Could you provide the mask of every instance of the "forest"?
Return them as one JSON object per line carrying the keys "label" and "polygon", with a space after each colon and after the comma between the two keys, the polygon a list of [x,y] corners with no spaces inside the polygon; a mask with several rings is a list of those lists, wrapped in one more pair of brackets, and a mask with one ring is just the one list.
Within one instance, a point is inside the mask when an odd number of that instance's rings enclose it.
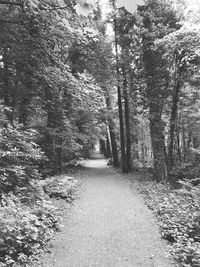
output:
{"label": "forest", "polygon": [[147,172],[150,179],[142,182],[140,186],[149,207],[154,210],[160,222],[164,238],[172,243],[172,253],[176,260],[184,266],[200,266],[200,111],[200,6],[199,1],[175,0],[146,0],[132,13],[124,7],[118,7],[115,0],[102,1],[80,0],[0,0],[0,266],[25,266],[46,243],[51,238],[59,223],[47,193],[42,190],[40,184],[45,181],[49,182],[50,177],[59,176],[76,167],[78,160],[89,157],[93,147],[99,143],[101,151],[113,167],[118,168],[125,174],[140,173]]}

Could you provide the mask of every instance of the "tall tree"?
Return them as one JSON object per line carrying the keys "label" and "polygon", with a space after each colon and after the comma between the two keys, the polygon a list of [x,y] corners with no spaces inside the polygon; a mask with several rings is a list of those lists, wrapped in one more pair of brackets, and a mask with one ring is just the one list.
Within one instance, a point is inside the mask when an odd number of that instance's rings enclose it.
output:
{"label": "tall tree", "polygon": [[175,31],[177,26],[176,23],[177,22],[176,15],[168,4],[163,1],[150,0],[143,6],[139,7],[138,11],[142,19],[142,25],[143,29],[142,36],[142,49],[143,53],[142,57],[144,65],[144,69],[146,78],[146,93],[149,109],[150,131],[151,135],[154,160],[155,176],[157,181],[161,181],[167,179],[167,169],[166,152],[164,136],[164,125],[162,118],[163,102],[166,96],[166,87],[168,84],[169,73],[166,67],[167,63],[163,57],[164,50],[155,47],[155,40],[161,38],[162,38],[170,32]]}
{"label": "tall tree", "polygon": [[130,47],[132,40],[132,36],[131,32],[135,22],[135,17],[130,13],[123,8],[120,8],[117,20],[117,26],[118,44],[120,45],[121,49],[121,69],[123,93],[124,104],[124,108],[125,134],[126,156],[127,171],[131,169],[131,143],[130,122],[130,110],[129,106],[130,96],[130,78],[131,66]]}
{"label": "tall tree", "polygon": [[113,16],[114,40],[115,54],[116,67],[117,87],[118,108],[119,115],[120,135],[120,141],[121,157],[122,171],[126,173],[127,172],[128,172],[126,157],[125,133],[123,108],[122,99],[121,80],[120,74],[119,57],[119,52],[118,33],[118,19],[117,21],[118,13],[116,0],[110,0],[111,5],[114,13]]}

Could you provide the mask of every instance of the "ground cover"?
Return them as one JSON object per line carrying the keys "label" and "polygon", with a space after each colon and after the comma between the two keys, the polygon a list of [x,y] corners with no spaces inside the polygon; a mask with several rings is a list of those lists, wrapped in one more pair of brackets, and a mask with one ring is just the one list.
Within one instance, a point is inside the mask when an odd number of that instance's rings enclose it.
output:
{"label": "ground cover", "polygon": [[[170,252],[177,261],[179,266],[190,266],[195,267],[200,266],[200,186],[193,186],[194,181],[181,181],[181,188],[177,189],[172,188],[169,184],[157,183],[149,179],[147,175],[137,174],[137,178],[134,182],[134,186],[136,186],[144,196],[147,206],[154,212],[158,220],[163,238],[170,242]],[[136,177],[134,173],[134,178]]]}
{"label": "ground cover", "polygon": [[61,198],[66,202],[72,202],[73,196],[78,184],[78,179],[71,176],[64,175],[49,178],[45,180],[32,182],[28,188],[21,188],[15,191],[15,194],[11,193],[7,194],[2,194],[0,206],[0,267],[9,266],[26,266],[37,259],[39,253],[47,247],[47,243],[52,239],[56,231],[59,231],[62,219],[61,216],[60,208],[52,198]]}

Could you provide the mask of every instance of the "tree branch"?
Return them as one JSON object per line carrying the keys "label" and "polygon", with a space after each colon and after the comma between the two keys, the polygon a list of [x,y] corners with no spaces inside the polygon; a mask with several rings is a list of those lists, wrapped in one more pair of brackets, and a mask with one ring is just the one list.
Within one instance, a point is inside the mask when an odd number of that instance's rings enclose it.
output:
{"label": "tree branch", "polygon": [[0,1],[0,4],[7,4],[14,5],[23,6],[23,3],[16,2],[4,1]]}
{"label": "tree branch", "polygon": [[[49,10],[47,11],[52,10],[56,10],[69,8],[69,6],[67,5],[65,6],[60,6],[62,7],[57,6],[48,8],[42,7],[41,6],[40,10]],[[12,5],[23,6],[23,3],[17,2],[12,2],[4,0],[0,0],[0,4],[8,4]]]}
{"label": "tree branch", "polygon": [[47,11],[51,10],[54,10],[65,9],[69,7],[67,6],[64,6],[60,7],[55,7],[49,8],[41,7],[40,10],[49,10]]}
{"label": "tree branch", "polygon": [[19,21],[15,21],[5,20],[0,20],[0,23],[6,23],[19,24],[20,22]]}

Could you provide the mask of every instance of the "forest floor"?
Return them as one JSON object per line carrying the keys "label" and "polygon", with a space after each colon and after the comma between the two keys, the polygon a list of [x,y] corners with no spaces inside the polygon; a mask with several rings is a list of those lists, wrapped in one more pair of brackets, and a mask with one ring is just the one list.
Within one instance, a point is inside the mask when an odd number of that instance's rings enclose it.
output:
{"label": "forest floor", "polygon": [[50,252],[44,255],[41,260],[40,264],[34,266],[53,267],[87,267],[91,266],[114,267],[135,267],[139,266],[146,267],[166,267],[175,266],[172,261],[168,258],[168,248],[167,244],[162,238],[155,218],[152,212],[147,208],[141,195],[134,189],[130,180],[116,170],[111,167],[106,165],[106,160],[102,158],[98,153],[91,159],[86,161],[86,168],[80,173],[82,177],[82,184],[79,189],[77,196],[70,208],[66,209],[63,214],[63,225],[60,232],[54,238]]}

